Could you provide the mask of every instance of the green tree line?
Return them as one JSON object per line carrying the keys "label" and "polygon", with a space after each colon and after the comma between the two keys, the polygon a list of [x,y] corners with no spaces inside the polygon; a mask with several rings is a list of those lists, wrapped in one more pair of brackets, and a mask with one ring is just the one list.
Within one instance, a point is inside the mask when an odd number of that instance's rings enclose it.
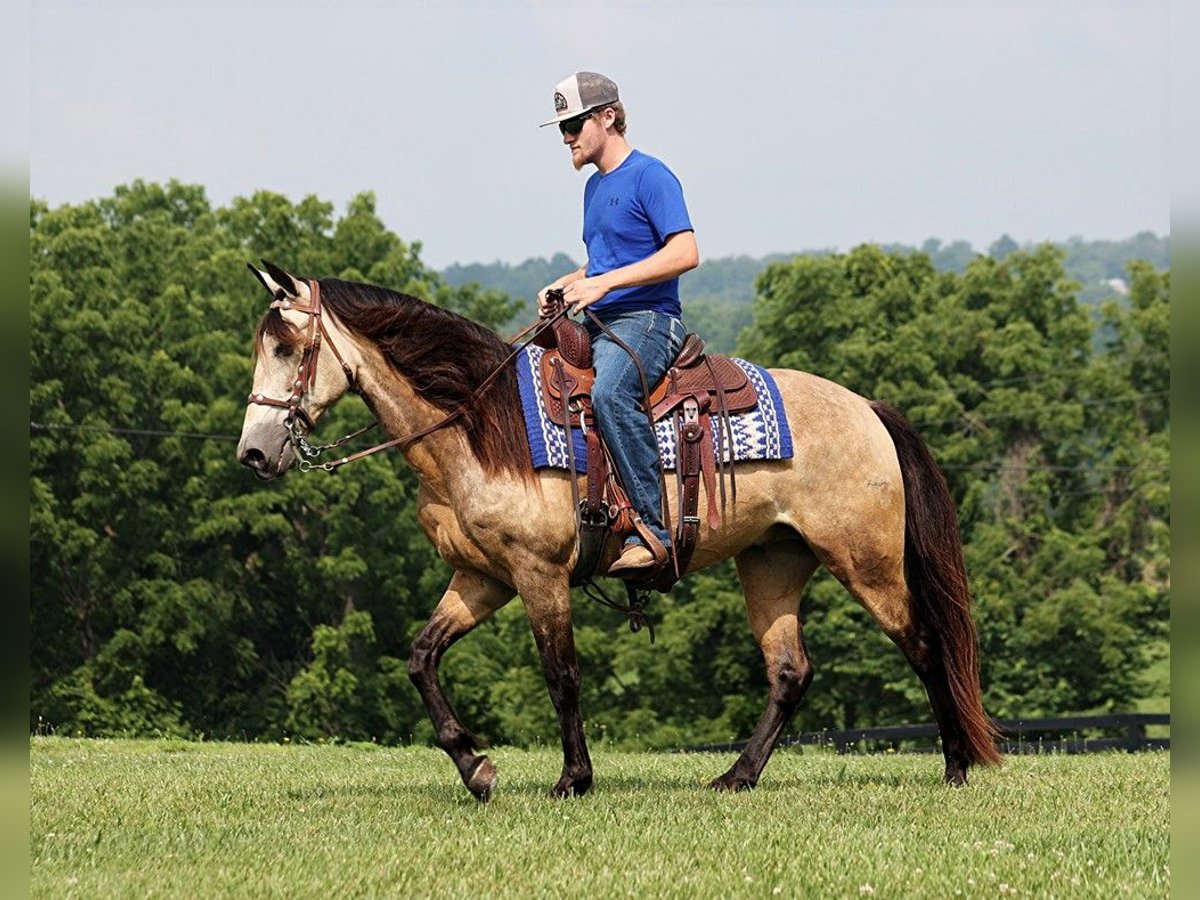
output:
{"label": "green tree line", "polygon": [[[831,249],[811,249],[788,254],[776,253],[757,258],[744,255],[703,259],[699,267],[681,280],[680,291],[685,320],[690,328],[705,335],[708,346],[721,354],[734,352],[741,332],[751,325],[756,280],[768,266],[803,256],[834,256]],[[1075,236],[1058,245],[1065,255],[1063,264],[1066,276],[1079,284],[1079,298],[1097,310],[1103,302],[1124,295],[1130,262],[1146,262],[1161,270],[1170,269],[1170,238],[1145,231],[1123,240],[1087,240]],[[542,287],[579,264],[560,252],[549,259],[534,257],[515,265],[499,261],[491,263],[452,264],[440,272],[450,285],[477,284],[505,292],[518,299],[525,298],[514,320],[505,326],[511,329],[534,308],[531,300]],[[962,274],[973,260],[984,254],[1000,261],[1022,246],[1005,234],[980,252],[967,241],[930,238],[917,247],[899,243],[880,245],[885,252],[906,255],[918,253],[928,257],[938,271]]]}
{"label": "green tree line", "polygon": [[[99,200],[52,208],[30,203],[31,390],[30,395],[31,729],[86,735],[163,734],[248,739],[431,740],[424,710],[406,675],[408,648],[450,575],[416,525],[416,482],[398,455],[372,456],[332,476],[317,472],[259,485],[233,458],[251,375],[252,331],[266,304],[244,264],[264,256],[303,274],[371,281],[423,297],[497,329],[511,321],[524,298],[469,282],[455,286],[421,262],[419,241],[404,241],[382,225],[369,192],[356,197],[339,217],[326,201],[261,192],[215,208],[199,186],[134,182]],[[927,437],[958,499],[983,648],[985,699],[994,716],[1081,712],[1166,704],[1168,649],[1169,539],[1168,274],[1148,261],[1128,267],[1129,297],[1104,303],[1097,321],[1063,270],[1063,250],[1045,245],[974,258],[962,272],[940,271],[927,254],[867,247],[771,262],[756,279],[752,321],[737,350],[763,364],[806,368],[902,408]],[[578,600],[575,613],[589,731],[621,745],[665,747],[746,736],[765,703],[765,682],[730,566],[694,575],[653,604],[658,643],[630,634],[613,613]],[[896,651],[830,578],[818,578],[804,599],[808,641],[818,676],[794,727],[805,729],[926,720],[921,687]],[[520,604],[511,604],[448,654],[442,668],[464,720],[493,743],[556,741],[555,720]],[[342,434],[370,417],[359,401],[348,398],[321,431]]]}

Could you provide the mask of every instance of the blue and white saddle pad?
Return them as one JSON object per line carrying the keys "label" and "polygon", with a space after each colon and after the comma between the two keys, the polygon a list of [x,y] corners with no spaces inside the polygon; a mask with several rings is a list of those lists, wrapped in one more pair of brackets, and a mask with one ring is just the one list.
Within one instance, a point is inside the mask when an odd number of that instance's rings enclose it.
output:
{"label": "blue and white saddle pad", "polygon": [[[792,441],[781,397],[775,381],[765,369],[738,358],[732,360],[744,370],[758,393],[758,406],[753,410],[730,417],[734,446],[728,448],[723,430],[716,435],[723,459],[728,463],[731,449],[733,461],[789,459],[793,454]],[[548,418],[540,382],[539,365],[545,349],[529,344],[516,358],[520,395],[533,467],[567,469],[569,464],[564,427]],[[656,434],[664,467],[672,471],[676,465],[676,442],[672,416],[656,423]],[[579,473],[586,473],[587,449],[583,430],[577,427],[572,429],[576,468]]]}

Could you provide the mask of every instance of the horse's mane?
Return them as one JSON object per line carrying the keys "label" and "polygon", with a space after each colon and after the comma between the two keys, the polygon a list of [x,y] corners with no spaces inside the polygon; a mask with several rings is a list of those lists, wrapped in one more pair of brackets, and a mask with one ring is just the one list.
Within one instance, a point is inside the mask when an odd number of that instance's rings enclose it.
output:
{"label": "horse's mane", "polygon": [[[533,474],[524,428],[515,367],[509,364],[478,399],[470,396],[507,357],[513,349],[489,329],[458,314],[415,297],[375,285],[326,278],[319,280],[322,302],[344,326],[376,344],[393,368],[405,378],[421,398],[445,413],[464,408],[454,424],[464,429],[470,447],[487,473]],[[267,316],[259,332],[271,330]]]}

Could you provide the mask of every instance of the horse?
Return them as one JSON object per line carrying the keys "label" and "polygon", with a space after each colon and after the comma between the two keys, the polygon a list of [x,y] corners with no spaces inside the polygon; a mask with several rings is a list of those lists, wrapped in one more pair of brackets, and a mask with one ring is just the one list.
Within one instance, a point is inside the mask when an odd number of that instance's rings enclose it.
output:
{"label": "horse", "polygon": [[[304,437],[339,398],[352,391],[364,400],[418,479],[418,524],[454,574],[411,648],[408,671],[433,723],[437,743],[452,760],[466,789],[481,802],[492,796],[498,772],[453,708],[438,679],[442,654],[516,596],[524,605],[559,725],[564,766],[550,796],[583,795],[594,783],[580,705],[581,674],[574,642],[569,581],[579,546],[569,473],[531,467],[510,346],[488,328],[436,305],[381,287],[329,278],[309,282],[264,261],[267,272],[249,266],[273,298],[255,336],[253,384],[236,453],[262,481],[281,477],[301,460]],[[977,642],[955,505],[942,473],[922,438],[898,411],[818,376],[795,370],[772,369],[793,435],[791,460],[736,463],[737,500],[721,528],[703,522],[689,573],[733,557],[750,625],[764,661],[769,688],[767,706],[740,755],[709,787],[727,792],[754,788],[813,677],[800,615],[802,591],[816,570],[824,565],[900,649],[925,688],[942,742],[945,782],[963,786],[971,766],[1000,764],[994,725],[982,708]],[[676,496],[671,476],[665,496]]]}

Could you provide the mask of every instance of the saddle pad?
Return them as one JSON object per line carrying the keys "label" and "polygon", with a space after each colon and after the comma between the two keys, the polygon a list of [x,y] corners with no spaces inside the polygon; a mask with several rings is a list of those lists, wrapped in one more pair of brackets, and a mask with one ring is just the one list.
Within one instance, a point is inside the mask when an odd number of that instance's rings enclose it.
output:
{"label": "saddle pad", "polygon": [[[729,448],[722,428],[714,437],[723,459],[737,461],[789,459],[793,454],[790,432],[780,395],[774,380],[765,369],[741,359],[734,358],[758,391],[759,403],[755,409],[730,417],[734,446]],[[567,469],[569,463],[564,427],[548,418],[539,380],[540,362],[545,349],[529,344],[516,358],[519,388],[533,467]],[[656,430],[662,461],[667,470],[673,470],[677,464],[673,419],[669,417],[657,423]],[[576,471],[586,473],[587,452],[585,436],[580,428],[572,428]]]}

